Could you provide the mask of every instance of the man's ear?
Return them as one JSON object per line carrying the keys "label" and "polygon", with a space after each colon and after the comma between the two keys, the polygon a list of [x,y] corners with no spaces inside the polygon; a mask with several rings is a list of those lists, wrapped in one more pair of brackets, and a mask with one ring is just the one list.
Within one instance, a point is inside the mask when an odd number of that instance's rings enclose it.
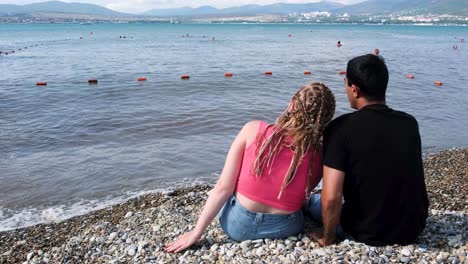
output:
{"label": "man's ear", "polygon": [[360,98],[361,97],[361,93],[359,87],[357,87],[357,86],[353,84],[351,87],[353,96],[356,98]]}

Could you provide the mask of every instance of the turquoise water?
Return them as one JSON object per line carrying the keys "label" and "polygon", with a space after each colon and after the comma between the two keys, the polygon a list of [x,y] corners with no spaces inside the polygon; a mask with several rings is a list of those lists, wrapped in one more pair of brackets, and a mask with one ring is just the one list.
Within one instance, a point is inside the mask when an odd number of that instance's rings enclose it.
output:
{"label": "turquoise water", "polygon": [[[100,208],[146,192],[216,180],[222,168],[229,145],[243,124],[252,119],[264,119],[271,122],[286,106],[292,94],[303,84],[314,81],[323,81],[336,93],[338,115],[351,111],[344,92],[343,77],[337,73],[345,69],[347,61],[355,56],[368,53],[378,46],[390,69],[388,100],[389,106],[411,113],[418,119],[425,151],[467,146],[468,138],[467,98],[468,46],[459,39],[468,37],[468,27],[321,25],[199,25],[170,24],[20,25],[0,24],[0,52],[15,50],[14,54],[0,56],[0,231],[41,222],[58,220]],[[98,85],[88,85],[87,79],[98,79]],[[37,81],[48,81],[48,86],[35,86]],[[224,72],[234,72],[232,79],[224,77]],[[436,79],[444,82],[441,87],[432,84]],[[147,77],[147,82],[136,82],[137,77]],[[344,45],[340,49],[334,45],[339,39]],[[180,75],[191,75],[190,80],[181,80]],[[264,76],[263,71],[273,71],[273,76]],[[302,74],[306,70],[313,71],[311,76]],[[415,79],[407,79],[405,74],[413,74]]]}

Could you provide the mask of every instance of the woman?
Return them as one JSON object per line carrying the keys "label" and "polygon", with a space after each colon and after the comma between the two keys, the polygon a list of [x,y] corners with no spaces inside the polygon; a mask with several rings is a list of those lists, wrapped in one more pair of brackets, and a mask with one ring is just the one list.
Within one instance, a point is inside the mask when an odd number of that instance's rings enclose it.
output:
{"label": "woman", "polygon": [[331,91],[323,83],[313,83],[303,87],[293,96],[287,109],[282,113],[274,124],[267,124],[261,121],[251,121],[243,127],[232,144],[227,156],[224,168],[216,185],[210,192],[204,208],[194,229],[182,235],[175,241],[166,244],[165,252],[179,252],[189,247],[199,240],[206,228],[221,209],[219,220],[224,231],[231,239],[238,241],[262,238],[283,238],[300,233],[303,229],[303,218],[301,207],[307,196],[315,187],[321,179],[320,142],[323,131],[332,118],[335,110],[335,100]]}

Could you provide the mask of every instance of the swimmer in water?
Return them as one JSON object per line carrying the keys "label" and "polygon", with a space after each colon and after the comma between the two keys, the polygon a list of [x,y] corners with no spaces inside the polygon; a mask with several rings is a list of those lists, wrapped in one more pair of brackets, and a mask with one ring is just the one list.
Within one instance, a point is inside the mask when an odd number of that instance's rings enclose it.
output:
{"label": "swimmer in water", "polygon": [[337,47],[341,47],[342,46],[341,41],[338,41],[336,45]]}
{"label": "swimmer in water", "polygon": [[382,61],[385,61],[383,57],[380,55],[380,50],[377,48],[376,47],[373,51],[373,53],[374,55],[379,57]]}

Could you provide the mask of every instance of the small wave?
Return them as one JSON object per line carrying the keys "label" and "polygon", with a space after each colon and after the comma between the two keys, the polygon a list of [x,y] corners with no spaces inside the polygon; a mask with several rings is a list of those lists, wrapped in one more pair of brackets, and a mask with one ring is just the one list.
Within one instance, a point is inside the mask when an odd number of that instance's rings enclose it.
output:
{"label": "small wave", "polygon": [[118,204],[122,203],[130,199],[150,193],[156,193],[164,190],[160,189],[156,190],[137,192],[131,192],[121,197],[104,200],[90,200],[82,201],[69,205],[61,205],[45,208],[26,208],[19,211],[15,211],[10,209],[0,208],[0,232],[5,231],[22,228],[44,223],[55,223],[77,216],[82,215]]}
{"label": "small wave", "polygon": [[135,192],[128,192],[123,196],[115,198],[109,198],[101,200],[83,200],[70,205],[63,204],[46,208],[26,208],[19,211],[4,208],[0,206],[0,232],[33,226],[38,224],[49,223],[57,223],[69,219],[73,217],[87,214],[91,212],[106,208],[123,203],[131,199],[148,194],[160,192],[198,185],[209,184],[213,184],[215,179],[219,178],[219,172],[214,172],[207,176],[200,176],[195,178],[185,178],[178,182],[171,184],[171,187],[158,189]]}

